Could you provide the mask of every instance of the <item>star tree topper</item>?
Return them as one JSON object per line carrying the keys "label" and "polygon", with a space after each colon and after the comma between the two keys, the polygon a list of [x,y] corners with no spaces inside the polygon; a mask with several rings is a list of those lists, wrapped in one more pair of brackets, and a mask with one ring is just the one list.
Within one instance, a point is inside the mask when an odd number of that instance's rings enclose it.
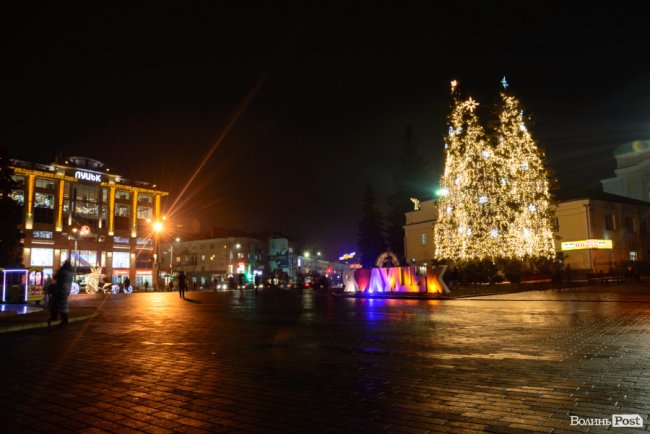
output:
{"label": "star tree topper", "polygon": [[504,76],[501,81],[502,87],[503,85],[504,90],[507,89],[507,88],[509,85],[507,81],[505,76]]}
{"label": "star tree topper", "polygon": [[471,112],[473,112],[479,104],[478,102],[474,100],[470,97],[466,102],[467,106]]}

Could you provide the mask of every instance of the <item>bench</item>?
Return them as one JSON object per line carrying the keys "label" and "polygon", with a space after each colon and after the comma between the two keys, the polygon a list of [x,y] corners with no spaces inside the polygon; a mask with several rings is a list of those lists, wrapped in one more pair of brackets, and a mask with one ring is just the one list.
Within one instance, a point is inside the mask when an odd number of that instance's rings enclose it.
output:
{"label": "bench", "polygon": [[591,273],[587,275],[587,281],[588,285],[594,285],[598,283],[605,285],[607,285],[611,282],[621,283],[623,280],[622,276],[612,273]]}

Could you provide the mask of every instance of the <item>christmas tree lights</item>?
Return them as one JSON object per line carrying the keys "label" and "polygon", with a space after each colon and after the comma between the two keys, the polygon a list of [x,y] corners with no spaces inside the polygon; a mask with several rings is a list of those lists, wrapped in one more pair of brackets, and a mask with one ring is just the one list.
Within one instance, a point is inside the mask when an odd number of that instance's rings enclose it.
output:
{"label": "christmas tree lights", "polygon": [[543,156],[525,125],[523,114],[519,102],[505,90],[508,85],[504,78],[502,82],[504,89],[501,95],[502,103],[498,126],[495,130],[493,140],[488,139],[476,113],[478,102],[471,98],[461,99],[457,81],[452,82],[452,110],[448,121],[449,127],[445,142],[446,162],[440,185],[445,194],[439,198],[439,217],[435,229],[436,257],[442,259],[481,259],[549,257],[553,255],[552,214],[549,207],[550,201],[549,186],[543,162]]}
{"label": "christmas tree lights", "polygon": [[553,213],[550,207],[551,199],[547,171],[544,165],[544,153],[537,145],[525,124],[525,116],[518,99],[506,91],[506,85],[500,94],[501,100],[498,126],[494,135],[499,138],[496,151],[506,162],[504,176],[510,180],[507,201],[515,211],[515,217],[510,226],[508,236],[511,242],[516,244],[515,256],[520,258],[533,257],[552,257],[554,253],[553,230]]}

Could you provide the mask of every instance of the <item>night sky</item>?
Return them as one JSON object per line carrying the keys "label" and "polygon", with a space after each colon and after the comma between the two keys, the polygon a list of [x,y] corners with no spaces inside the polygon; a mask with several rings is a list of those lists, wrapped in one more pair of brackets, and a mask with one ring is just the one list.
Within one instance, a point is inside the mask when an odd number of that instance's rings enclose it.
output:
{"label": "night sky", "polygon": [[[613,176],[613,150],[625,141],[650,138],[650,63],[647,15],[635,3],[609,2],[611,6],[492,2],[434,6],[429,3],[383,2],[256,3],[180,2],[176,5],[133,2],[53,2],[37,7],[28,2],[4,3],[2,15],[2,124],[0,139],[14,158],[46,163],[53,161],[57,151],[99,159],[126,177],[149,181],[172,193],[168,206],[179,197],[171,216],[187,228],[205,230],[212,226],[284,233],[307,249],[321,249],[331,257],[355,249],[361,194],[368,179],[383,202],[388,195],[405,125],[413,125],[421,151],[436,167],[430,187],[437,185],[450,102],[449,81],[458,78],[465,94],[480,100],[479,116],[487,117],[498,96],[499,82],[504,74],[534,121],[529,129],[547,152],[547,163],[557,176],[564,197],[598,186],[598,180]],[[241,115],[181,197],[177,196],[239,109]]]}

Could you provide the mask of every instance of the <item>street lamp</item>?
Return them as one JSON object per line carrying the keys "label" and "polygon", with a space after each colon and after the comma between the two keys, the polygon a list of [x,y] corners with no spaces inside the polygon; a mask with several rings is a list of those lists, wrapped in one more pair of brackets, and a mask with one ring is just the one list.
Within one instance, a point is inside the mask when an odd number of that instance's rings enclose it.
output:
{"label": "street lamp", "polygon": [[156,221],[152,224],[154,235],[154,240],[155,246],[154,245],[155,256],[154,261],[155,283],[155,288],[158,289],[160,288],[160,250],[159,235],[164,229],[163,223],[160,221]]}
{"label": "street lamp", "polygon": [[72,228],[74,243],[74,252],[73,250],[74,256],[74,279],[76,279],[78,262],[78,239],[79,235],[78,232],[79,232],[78,228],[74,227]]}

